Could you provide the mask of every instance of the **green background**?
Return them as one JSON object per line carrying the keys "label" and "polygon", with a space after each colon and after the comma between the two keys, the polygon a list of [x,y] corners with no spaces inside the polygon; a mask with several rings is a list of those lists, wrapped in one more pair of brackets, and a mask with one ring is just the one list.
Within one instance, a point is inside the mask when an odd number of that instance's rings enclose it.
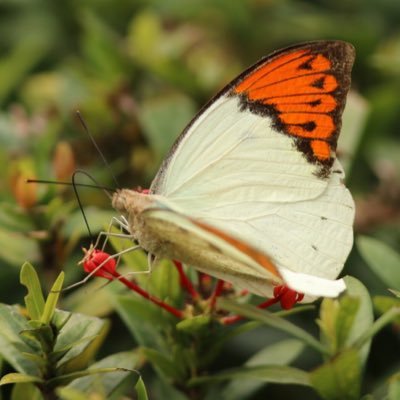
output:
{"label": "green background", "polygon": [[[341,39],[353,44],[358,52],[352,78],[353,91],[345,116],[339,151],[347,170],[347,183],[357,202],[356,232],[376,237],[398,251],[400,247],[399,217],[400,213],[400,2],[396,0],[372,1],[351,0],[321,1],[268,0],[114,1],[93,1],[9,0],[0,3],[0,161],[3,166],[0,181],[0,301],[10,304],[22,301],[24,291],[18,280],[19,267],[27,259],[38,268],[44,286],[48,288],[61,269],[66,270],[68,283],[76,282],[82,275],[75,264],[81,256],[79,245],[89,245],[88,234],[72,191],[41,185],[34,194],[36,206],[25,210],[17,204],[15,181],[18,176],[55,179],[54,152],[59,141],[67,141],[74,152],[76,167],[85,170],[106,186],[115,187],[110,171],[102,162],[75,115],[79,109],[122,187],[148,187],[163,157],[178,134],[207,100],[246,67],[276,49],[303,41],[322,39]],[[375,339],[364,383],[366,390],[370,390],[398,366],[400,346],[397,332],[388,327]],[[266,342],[279,339],[258,331],[235,341],[215,365],[215,369],[238,364]],[[80,198],[86,209],[90,228],[94,232],[107,223],[113,214],[108,198],[100,191],[80,190]],[[355,247],[343,272],[355,276],[365,284],[372,295],[387,294],[386,287],[369,269]],[[111,314],[113,321],[111,337],[103,348],[104,355],[130,348],[133,344],[121,322]],[[92,296],[89,288],[74,297],[68,294],[63,305],[65,309],[84,311],[85,295]],[[300,389],[280,386],[268,388],[270,396],[298,396]],[[97,307],[88,307],[93,315],[110,315],[109,307],[97,291]],[[316,362],[312,354],[305,354],[298,362],[302,368],[311,368]],[[298,323],[315,330],[311,318],[297,318]]]}

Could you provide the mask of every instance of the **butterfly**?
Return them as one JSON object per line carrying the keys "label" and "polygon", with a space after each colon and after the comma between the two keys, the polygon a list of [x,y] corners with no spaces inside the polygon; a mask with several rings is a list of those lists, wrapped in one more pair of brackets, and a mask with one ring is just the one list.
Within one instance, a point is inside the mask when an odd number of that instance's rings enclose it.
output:
{"label": "butterfly", "polygon": [[157,258],[174,259],[261,296],[272,297],[275,286],[282,285],[305,295],[304,301],[311,301],[318,297],[337,297],[345,288],[344,280],[337,278],[352,247],[353,237],[354,202],[350,193],[343,183],[344,172],[335,152],[341,125],[341,118],[350,84],[350,75],[355,55],[353,45],[340,41],[317,41],[292,46],[268,55],[239,75],[204,106],[179,136],[166,157],[147,192],[124,189],[119,190],[113,195],[112,206],[126,218],[130,235],[142,248]]}

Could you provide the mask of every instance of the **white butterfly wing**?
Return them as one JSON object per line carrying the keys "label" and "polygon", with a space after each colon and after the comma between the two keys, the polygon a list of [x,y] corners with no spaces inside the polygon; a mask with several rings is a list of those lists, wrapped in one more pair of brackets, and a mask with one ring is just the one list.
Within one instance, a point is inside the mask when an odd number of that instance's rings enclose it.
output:
{"label": "white butterfly wing", "polygon": [[205,224],[200,224],[196,221],[174,211],[165,209],[153,209],[147,210],[141,214],[148,233],[157,244],[153,253],[173,259],[178,259],[186,264],[194,266],[199,270],[234,284],[239,287],[260,295],[271,297],[273,289],[273,284],[279,284],[283,283],[279,273],[276,268],[267,257],[246,244],[226,235],[225,233]]}
{"label": "white butterfly wing", "polygon": [[202,110],[178,139],[152,184],[151,191],[167,207],[215,226],[249,243],[268,255],[279,268],[290,271],[334,279],[341,270],[351,248],[353,240],[352,225],[354,217],[354,204],[350,194],[343,184],[344,172],[335,155],[336,142],[339,133],[341,116],[350,82],[350,70],[355,56],[351,46],[342,42],[320,42],[285,50],[263,60],[236,79]]}
{"label": "white butterfly wing", "polygon": [[305,294],[304,302],[314,301],[318,296],[337,297],[346,288],[343,280],[330,280],[303,273],[294,272],[286,269],[278,271],[267,256],[244,242],[236,239],[213,227],[203,224],[171,210],[161,209],[150,209],[141,214],[145,221],[147,231],[158,243],[168,257],[177,258],[190,265],[194,265],[199,270],[234,284],[238,288],[246,289],[261,296],[272,297],[274,285],[284,284],[292,289]]}
{"label": "white butterfly wing", "polygon": [[[239,111],[241,106],[238,98],[223,95],[214,102],[192,125],[175,148],[172,157],[168,159],[168,164],[161,169],[152,184],[151,191],[156,194],[160,194],[190,210],[192,203],[196,206],[200,200],[204,203],[204,209],[225,206],[233,202],[236,208],[242,200],[251,201],[257,203],[294,201],[317,197],[326,188],[327,182],[322,179],[316,179],[315,175],[318,171],[318,166],[309,163],[300,152],[296,151],[291,137],[278,134],[273,128],[271,118],[254,114],[248,111]],[[243,209],[243,212],[250,213],[257,214],[257,210]]]}
{"label": "white butterfly wing", "polygon": [[[235,207],[231,205],[214,210],[210,209],[203,210],[201,200],[197,206],[191,205],[192,209],[199,213],[194,216],[219,228],[224,229],[268,254],[278,267],[333,279],[339,274],[353,244],[353,232],[352,225],[354,217],[354,205],[353,200],[349,192],[341,182],[342,174],[332,174],[324,192],[316,198],[301,201],[280,203],[272,203],[264,202],[260,208],[260,203],[242,202]],[[339,165],[337,161],[334,165],[335,170],[339,172]],[[250,210],[246,218],[244,209]],[[251,212],[257,209],[257,215]]]}

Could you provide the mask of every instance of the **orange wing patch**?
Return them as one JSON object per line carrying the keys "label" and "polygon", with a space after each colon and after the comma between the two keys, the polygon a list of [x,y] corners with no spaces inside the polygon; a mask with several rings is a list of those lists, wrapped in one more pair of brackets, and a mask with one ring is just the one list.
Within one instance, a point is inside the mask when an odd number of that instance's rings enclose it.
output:
{"label": "orange wing patch", "polygon": [[318,174],[324,177],[328,176],[332,165],[341,123],[341,115],[344,107],[346,95],[350,85],[350,72],[354,59],[354,48],[345,42],[336,42],[312,43],[287,49],[263,60],[248,70],[235,81],[231,94],[240,96],[242,107],[256,113],[271,116],[274,122],[274,128],[294,138],[296,144],[299,150],[303,152],[309,161],[320,166]]}
{"label": "orange wing patch", "polygon": [[214,227],[204,223],[191,218],[191,222],[205,230],[212,233],[225,241],[251,258],[264,268],[274,275],[278,278],[282,279],[281,275],[276,267],[268,257],[259,251],[245,243],[233,237]]}

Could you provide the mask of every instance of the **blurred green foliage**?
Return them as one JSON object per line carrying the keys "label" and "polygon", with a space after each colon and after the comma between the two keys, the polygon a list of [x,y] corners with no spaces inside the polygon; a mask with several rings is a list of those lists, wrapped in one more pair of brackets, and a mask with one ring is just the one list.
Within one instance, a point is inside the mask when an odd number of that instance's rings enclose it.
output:
{"label": "blurred green foliage", "polygon": [[[275,49],[305,40],[338,39],[349,41],[357,48],[357,58],[353,73],[353,93],[349,98],[339,150],[347,170],[348,184],[357,202],[356,232],[376,238],[360,238],[344,270],[363,282],[373,299],[376,312],[381,314],[400,302],[387,291],[387,285],[398,292],[400,237],[400,95],[400,2],[396,0],[373,1],[347,0],[328,1],[264,0],[148,0],[94,1],[6,0],[0,3],[0,158],[3,169],[0,179],[0,301],[9,304],[20,302],[25,292],[18,279],[20,265],[27,260],[38,266],[42,283],[48,290],[61,270],[65,271],[67,284],[78,281],[83,275],[76,263],[81,257],[79,245],[88,245],[89,237],[72,191],[68,188],[49,185],[25,185],[25,178],[68,180],[74,168],[84,169],[105,186],[115,186],[111,173],[103,164],[74,113],[79,109],[103,153],[122,187],[148,186],[163,157],[176,137],[197,111],[214,93],[244,68]],[[115,302],[115,293],[106,289],[94,290],[95,282],[62,296],[61,305],[64,309],[113,318],[114,328],[122,330],[121,339],[105,341],[104,356],[133,348],[130,335],[113,314],[114,307],[122,307],[123,301]],[[398,330],[392,325],[375,337],[361,392],[388,393],[390,400],[399,391],[395,379],[387,390],[385,383],[390,374],[400,369]],[[234,338],[212,368],[216,370],[241,364],[255,352],[282,339],[273,329],[264,327]],[[97,190],[81,189],[79,193],[93,234],[104,228],[113,215],[108,198]],[[271,398],[319,398],[308,389],[269,385],[263,393]],[[297,366],[310,370],[317,365],[315,354],[309,351],[297,358]],[[316,315],[292,316],[293,321],[313,331]],[[155,393],[164,392],[150,371],[145,371]],[[138,266],[145,260],[131,259]]]}

